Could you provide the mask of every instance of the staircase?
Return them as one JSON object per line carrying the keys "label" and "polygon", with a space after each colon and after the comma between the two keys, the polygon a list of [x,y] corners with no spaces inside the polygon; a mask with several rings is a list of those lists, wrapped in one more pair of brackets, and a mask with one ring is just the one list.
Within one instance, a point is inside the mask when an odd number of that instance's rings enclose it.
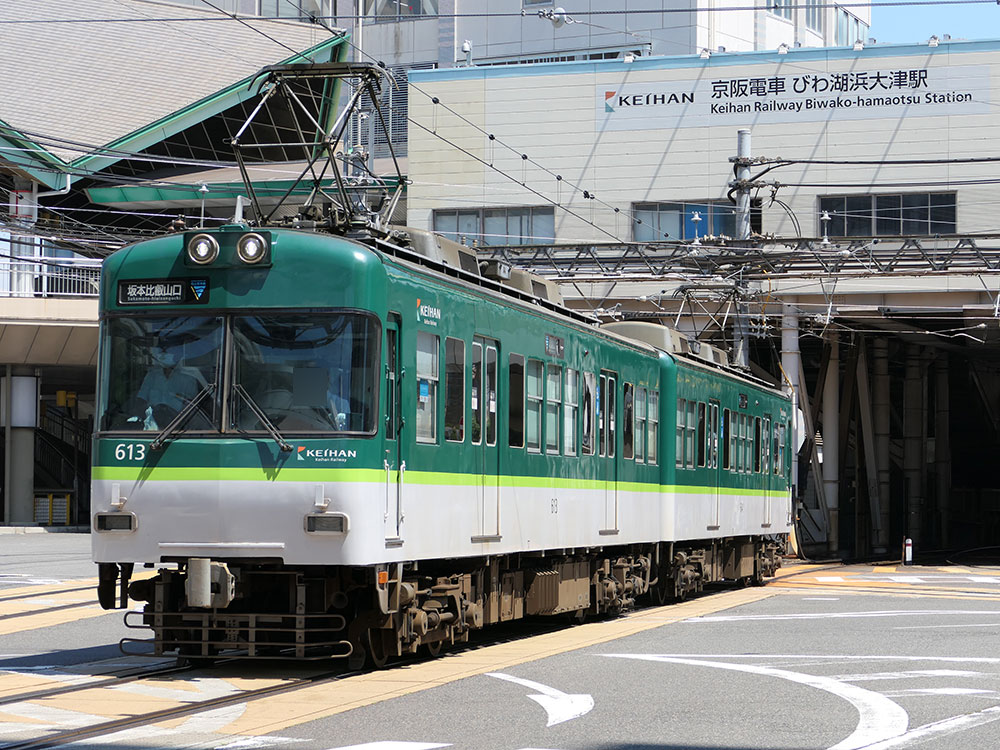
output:
{"label": "staircase", "polygon": [[34,483],[35,489],[34,522],[49,525],[89,524],[91,443],[91,431],[88,420],[75,419],[63,409],[43,402],[39,427],[35,431],[34,462]]}

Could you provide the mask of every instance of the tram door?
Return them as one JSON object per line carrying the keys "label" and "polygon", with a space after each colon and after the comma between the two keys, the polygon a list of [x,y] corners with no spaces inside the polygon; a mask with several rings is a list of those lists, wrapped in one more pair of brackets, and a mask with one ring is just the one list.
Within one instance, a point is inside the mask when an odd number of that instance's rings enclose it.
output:
{"label": "tram door", "polygon": [[602,476],[605,498],[605,522],[601,533],[618,533],[618,472],[617,437],[617,410],[616,395],[617,373],[601,371],[598,390],[598,443]]}
{"label": "tram door", "polygon": [[391,316],[386,326],[384,383],[385,397],[384,433],[385,505],[385,536],[387,543],[401,542],[401,524],[403,512],[403,483],[406,464],[403,453],[403,424],[401,401],[403,370],[400,363],[399,340],[399,324],[397,316]]}
{"label": "tram door", "polygon": [[[720,453],[721,418],[719,401],[710,400],[708,406],[708,421],[706,435],[707,461],[713,485],[712,490],[709,530],[718,529],[720,525],[721,484],[723,480],[722,469],[719,453]],[[727,439],[723,434],[721,439]]]}
{"label": "tram door", "polygon": [[498,347],[495,341],[478,336],[473,339],[472,354],[472,387],[470,392],[471,438],[476,457],[479,533],[473,540],[492,540],[500,537],[500,497],[497,431],[498,398],[497,389],[498,367]]}

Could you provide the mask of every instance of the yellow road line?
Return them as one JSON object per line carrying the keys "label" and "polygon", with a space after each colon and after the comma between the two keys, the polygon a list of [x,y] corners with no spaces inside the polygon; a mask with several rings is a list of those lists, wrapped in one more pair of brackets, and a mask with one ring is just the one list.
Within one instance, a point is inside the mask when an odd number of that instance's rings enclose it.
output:
{"label": "yellow road line", "polygon": [[778,595],[779,590],[755,588],[718,593],[686,603],[642,610],[617,619],[587,624],[529,638],[446,655],[434,660],[360,675],[263,699],[249,704],[243,716],[220,730],[224,733],[259,736],[469,677],[510,668],[517,665],[607,642],[690,618],[705,615]]}

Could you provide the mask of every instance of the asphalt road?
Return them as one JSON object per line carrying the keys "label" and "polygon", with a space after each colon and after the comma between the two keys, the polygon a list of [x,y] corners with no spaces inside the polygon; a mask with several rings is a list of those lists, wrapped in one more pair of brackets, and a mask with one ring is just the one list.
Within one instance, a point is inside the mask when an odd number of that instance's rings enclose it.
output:
{"label": "asphalt road", "polygon": [[[901,748],[983,750],[1000,745],[1000,568],[868,566],[794,566],[765,588],[717,590],[680,605],[646,609],[618,619],[552,630],[512,641],[497,639],[429,660],[344,678],[254,700],[236,699],[222,707],[73,744],[79,748],[194,747],[233,750],[273,747],[310,749],[429,750],[436,748],[519,750],[700,750]],[[126,634],[119,613],[104,613],[93,605],[93,568],[85,535],[0,535],[0,746],[91,723],[306,678],[316,666],[240,664],[167,676],[54,698],[15,700],[20,695],[151,662],[117,655],[117,640]]]}

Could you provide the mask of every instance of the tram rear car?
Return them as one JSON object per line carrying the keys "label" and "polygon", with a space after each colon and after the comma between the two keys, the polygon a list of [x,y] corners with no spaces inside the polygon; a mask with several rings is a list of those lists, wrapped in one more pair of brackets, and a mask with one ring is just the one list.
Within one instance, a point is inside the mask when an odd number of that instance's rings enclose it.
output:
{"label": "tram rear car", "polygon": [[[606,331],[542,298],[481,276],[474,254],[416,231],[365,243],[323,234],[235,225],[138,242],[107,259],[102,284],[100,393],[93,482],[93,553],[102,574],[99,595],[105,608],[145,601],[144,612],[127,614],[128,623],[151,630],[156,654],[318,657],[345,656],[359,663],[464,640],[473,628],[531,615],[583,615],[621,611],[645,594],[666,602],[721,579],[759,580],[773,572],[791,524],[788,435],[791,405],[781,393],[663,344],[664,329],[644,323]],[[157,569],[153,578],[132,577],[135,563]]]}

